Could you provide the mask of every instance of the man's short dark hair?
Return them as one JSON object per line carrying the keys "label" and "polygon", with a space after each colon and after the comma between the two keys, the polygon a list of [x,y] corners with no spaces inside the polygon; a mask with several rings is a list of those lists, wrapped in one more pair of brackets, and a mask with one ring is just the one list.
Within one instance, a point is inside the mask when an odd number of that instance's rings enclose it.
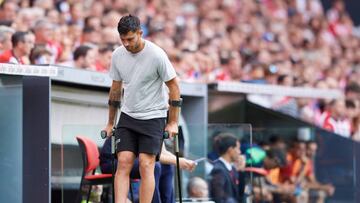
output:
{"label": "man's short dark hair", "polygon": [[120,20],[118,24],[118,28],[117,28],[120,35],[124,35],[131,31],[132,32],[134,32],[140,29],[140,22],[139,18],[130,14],[126,16],[123,16]]}
{"label": "man's short dark hair", "polygon": [[347,108],[356,109],[357,107],[355,101],[350,99],[346,99],[345,102],[346,109]]}
{"label": "man's short dark hair", "polygon": [[83,33],[86,34],[96,32],[95,28],[89,26],[85,26],[83,29]]}
{"label": "man's short dark hair", "polygon": [[282,167],[286,165],[287,163],[286,156],[286,152],[284,150],[278,149],[270,149],[266,151],[267,157],[271,159],[276,160],[276,161],[278,165],[278,167]]}
{"label": "man's short dark hair", "polygon": [[107,44],[105,45],[101,47],[100,47],[98,52],[101,54],[103,54],[107,52],[113,52],[114,48],[114,46],[110,44]]}
{"label": "man's short dark hair", "polygon": [[16,32],[12,35],[11,40],[13,47],[16,47],[17,46],[19,42],[25,42],[25,36],[29,34],[29,32],[18,31]]}
{"label": "man's short dark hair", "polygon": [[285,142],[279,135],[273,134],[271,136],[270,134],[269,142],[272,146],[273,145],[279,142]]}
{"label": "man's short dark hair", "polygon": [[360,93],[360,85],[354,82],[351,82],[351,83],[347,85],[345,89],[345,93],[352,92]]}
{"label": "man's short dark hair", "polygon": [[29,57],[31,62],[31,63],[35,64],[36,60],[41,57],[41,56],[46,55],[52,56],[52,52],[49,50],[43,45],[35,45],[33,49],[32,49]]}
{"label": "man's short dark hair", "polygon": [[73,57],[75,61],[81,57],[85,57],[87,55],[88,51],[92,49],[90,46],[84,45],[80,45],[82,46],[77,47],[74,52]]}
{"label": "man's short dark hair", "polygon": [[217,140],[217,146],[218,154],[221,155],[225,154],[230,147],[236,147],[236,143],[239,141],[237,137],[234,135],[230,133],[224,133],[220,134]]}

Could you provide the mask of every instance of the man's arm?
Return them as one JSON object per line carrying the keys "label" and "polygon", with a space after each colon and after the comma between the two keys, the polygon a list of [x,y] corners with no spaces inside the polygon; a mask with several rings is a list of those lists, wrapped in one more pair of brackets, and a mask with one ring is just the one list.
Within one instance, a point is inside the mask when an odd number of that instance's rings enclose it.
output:
{"label": "man's arm", "polygon": [[[170,152],[166,149],[165,144],[163,144],[160,156],[160,162],[163,164],[176,165],[176,156]],[[192,171],[195,169],[196,165],[197,164],[193,161],[185,158],[180,158],[179,160],[180,168],[183,169],[190,171]]]}
{"label": "man's arm", "polygon": [[120,101],[122,89],[122,82],[113,80],[112,85],[110,89],[109,96],[109,106],[108,121],[107,125],[105,129],[107,131],[107,135],[110,136],[115,120],[115,116],[119,107],[116,105],[121,103],[120,102]]}
{"label": "man's arm", "polygon": [[[170,105],[169,109],[169,113],[168,122],[165,128],[165,131],[168,132],[170,137],[171,137],[175,136],[178,132],[178,123],[180,107],[178,107]],[[178,101],[180,98],[180,92],[179,83],[177,77],[174,78],[166,82],[166,84],[169,89],[169,100],[174,101]]]}
{"label": "man's arm", "polygon": [[335,189],[333,185],[329,184],[323,184],[317,181],[315,174],[312,173],[307,177],[306,188],[309,189],[321,190],[326,192],[328,194],[326,195],[332,196],[335,191]]}

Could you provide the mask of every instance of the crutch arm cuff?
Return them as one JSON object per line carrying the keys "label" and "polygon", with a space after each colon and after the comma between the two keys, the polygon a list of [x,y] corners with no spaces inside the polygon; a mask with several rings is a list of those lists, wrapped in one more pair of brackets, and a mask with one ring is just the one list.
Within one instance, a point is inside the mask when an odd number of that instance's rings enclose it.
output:
{"label": "crutch arm cuff", "polygon": [[121,104],[121,102],[119,101],[112,100],[108,100],[108,105],[111,106],[115,108],[120,108]]}
{"label": "crutch arm cuff", "polygon": [[183,103],[183,99],[181,98],[178,99],[180,100],[169,100],[169,105],[173,107],[181,107]]}

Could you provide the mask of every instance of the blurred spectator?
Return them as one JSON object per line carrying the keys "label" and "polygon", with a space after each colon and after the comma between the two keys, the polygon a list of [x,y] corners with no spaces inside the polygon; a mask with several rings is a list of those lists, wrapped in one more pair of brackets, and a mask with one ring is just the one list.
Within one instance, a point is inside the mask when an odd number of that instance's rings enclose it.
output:
{"label": "blurred spectator", "polygon": [[16,32],[12,35],[11,40],[13,48],[4,52],[0,55],[0,63],[4,63],[23,64],[30,64],[30,60],[29,58],[31,51],[32,48],[34,47],[35,39],[34,35],[30,32],[25,32],[20,31]]}
{"label": "blurred spectator", "polygon": [[0,56],[4,51],[11,50],[12,48],[11,37],[15,32],[15,30],[9,27],[5,26],[0,26]]}
{"label": "blurred spectator", "polygon": [[269,139],[269,143],[270,149],[277,149],[285,151],[287,150],[287,146],[284,140],[285,139],[283,139],[278,135],[271,135]]}
{"label": "blurred spectator", "polygon": [[93,27],[92,26],[90,27],[84,27],[84,28],[82,32],[82,39],[81,43],[84,44],[89,43],[99,45],[101,42],[101,33]]}
{"label": "blurred spectator", "polygon": [[315,123],[313,124],[319,125],[319,121],[322,113],[319,107],[319,103],[320,103],[318,100],[306,98],[300,98],[302,99],[298,99],[299,109],[300,109],[299,113],[300,118],[310,123]]}
{"label": "blurred spectator", "polygon": [[36,7],[32,7],[28,8],[24,8],[20,9],[17,15],[17,17],[12,26],[16,28],[17,31],[29,31],[37,20],[44,18],[44,14],[45,14],[44,10],[41,9]]}
{"label": "blurred spectator", "polygon": [[105,28],[101,30],[101,35],[102,43],[105,44],[110,44],[116,46],[114,45],[119,45],[120,41],[118,34],[117,35],[116,30],[113,29],[115,28],[106,27]]}
{"label": "blurred spectator", "polygon": [[306,154],[307,150],[305,142],[301,141],[295,141],[287,155],[287,166],[280,168],[280,180],[282,183],[289,184],[295,186],[295,191],[294,193],[296,202],[301,203],[299,202],[304,202],[304,203],[308,202],[308,192],[305,186],[307,176],[308,177],[313,173],[313,169]]}
{"label": "blurred spectator", "polygon": [[[277,135],[271,135],[269,139],[269,148],[264,150],[279,150],[285,153],[287,150],[287,146],[285,142],[282,138]],[[271,184],[281,187],[280,171],[280,167],[282,167],[285,165],[281,166],[280,166],[269,169],[269,171],[267,177],[267,178]],[[286,163],[286,160],[285,161]]]}
{"label": "blurred spectator", "polygon": [[199,177],[192,177],[189,181],[187,186],[187,190],[189,198],[191,198],[198,199],[196,198],[206,199],[210,196],[207,195],[209,194],[207,182],[203,179]]}
{"label": "blurred spectator", "polygon": [[30,55],[30,60],[31,64],[41,65],[46,64],[52,64],[52,53],[43,46],[38,45],[33,48]]}
{"label": "blurred spectator", "polygon": [[[96,17],[101,18],[105,10],[105,7],[106,1],[98,1],[93,1],[90,7],[90,11],[89,12],[92,16]],[[107,1],[107,2],[111,2],[109,1]],[[85,23],[86,25],[86,22]]]}
{"label": "blurred spectator", "polygon": [[70,17],[69,22],[75,24],[80,25],[78,26],[84,27],[84,22],[85,12],[84,6],[85,6],[83,2],[79,1],[73,1],[75,2],[71,2],[70,5],[69,9]]}
{"label": "blurred spectator", "polygon": [[50,22],[51,23],[55,25],[60,25],[62,24],[61,19],[62,21],[59,11],[53,8],[50,9],[46,10],[45,17],[46,15],[46,17]]}
{"label": "blurred spectator", "polygon": [[101,29],[101,18],[96,16],[91,15],[86,17],[85,16],[84,23],[84,28],[92,28],[97,31],[100,31]]}
{"label": "blurred spectator", "polygon": [[55,26],[49,21],[45,19],[41,19],[37,21],[33,27],[33,30],[35,35],[36,45],[41,45],[46,47],[52,54],[51,63],[55,63],[60,56],[61,56],[62,48],[58,43],[54,41],[53,37],[54,37]]}
{"label": "blurred spectator", "polygon": [[59,64],[64,66],[78,68],[88,70],[96,70],[95,64],[96,60],[97,49],[94,47],[86,45],[81,45],[75,49],[73,58],[75,58],[71,61],[66,62],[64,63]]}
{"label": "blurred spectator", "polygon": [[82,30],[83,28],[79,25],[75,23],[69,23],[68,28],[68,36],[71,41],[72,47],[77,47],[81,45],[82,39],[81,41],[82,34]]}
{"label": "blurred spectator", "polygon": [[316,142],[312,141],[311,141],[307,143],[307,149],[306,154],[309,160],[308,159],[309,164],[312,169],[311,172],[306,178],[305,188],[309,189],[309,202],[322,203],[324,203],[327,196],[331,196],[334,194],[335,188],[330,184],[323,184],[317,181],[314,170],[315,168],[314,161],[318,147]]}
{"label": "blurred spectator", "polygon": [[[266,66],[265,64],[257,63],[259,62],[255,62],[250,65],[251,66],[249,72],[250,80],[244,80],[244,82],[246,82],[258,84],[265,84],[267,83],[265,75],[266,73]],[[276,66],[274,65],[270,66],[274,69],[276,69]]]}
{"label": "blurred spectator", "polygon": [[340,17],[340,15],[345,13],[346,12],[345,8],[345,4],[343,0],[334,0],[332,4],[332,6],[327,12],[327,17],[330,23],[338,21]]}
{"label": "blurred spectator", "polygon": [[282,171],[282,181],[288,181],[292,183],[299,183],[303,177],[300,177],[300,171],[301,173],[304,169],[307,174],[311,172],[312,169],[307,161],[308,161],[307,157],[306,156],[306,143],[302,141],[295,141],[293,144],[291,149],[287,156],[287,166],[281,169]]}
{"label": "blurred spectator", "polygon": [[114,50],[113,46],[109,45],[107,46],[105,46],[99,49],[99,51],[96,63],[96,71],[101,72],[108,72],[110,67],[111,61],[112,51]]}
{"label": "blurred spectator", "polygon": [[[272,108],[279,111],[292,116],[295,117],[296,117],[299,115],[298,110],[298,105],[295,99],[287,96],[285,97],[276,97],[274,96],[273,100],[273,104]],[[280,85],[291,87],[294,83],[294,80],[292,76],[288,75],[282,75],[278,76],[278,82],[276,82]]]}
{"label": "blurred spectator", "polygon": [[349,99],[360,100],[360,84],[356,83],[357,82],[353,82],[351,83],[346,86],[345,93],[346,98]]}
{"label": "blurred spectator", "polygon": [[257,179],[252,184],[254,195],[254,201],[260,201],[271,202],[274,198],[276,199],[278,194],[291,196],[293,192],[293,188],[286,185],[283,185],[278,182],[273,182],[269,174],[274,170],[286,165],[286,154],[284,150],[280,149],[272,149],[264,150],[260,148],[255,146],[250,148],[246,152],[247,156],[246,163],[247,161],[247,166],[246,170],[253,173],[253,176]]}
{"label": "blurred spectator", "polygon": [[117,26],[118,21],[119,20],[116,20],[121,18],[121,14],[118,12],[114,10],[111,10],[102,17],[102,23],[105,27],[116,28]]}
{"label": "blurred spectator", "polygon": [[352,139],[356,141],[360,142],[360,114],[358,114],[353,120],[353,130]]}
{"label": "blurred spectator", "polygon": [[225,50],[220,52],[220,62],[222,66],[222,71],[218,73],[217,74],[216,78],[217,80],[236,81],[240,81],[242,76],[241,73],[242,73],[241,66],[241,59],[238,52],[232,51],[225,51]]}
{"label": "blurred spectator", "polygon": [[353,25],[349,15],[348,14],[342,13],[341,15],[340,13],[339,19],[331,25],[331,28],[334,34],[339,37],[341,38],[345,37],[349,37],[352,33],[352,31]]}
{"label": "blurred spectator", "polygon": [[1,2],[0,3],[0,21],[4,22],[8,22],[11,24],[15,21],[17,13],[19,9],[19,7],[16,2],[16,1],[9,0],[5,0]]}
{"label": "blurred spectator", "polygon": [[327,114],[324,120],[323,127],[328,130],[335,133],[345,137],[350,137],[351,133],[351,125],[350,121],[347,117],[346,114],[346,110],[345,101],[343,100],[332,100],[328,105],[328,111],[324,113]]}
{"label": "blurred spectator", "polygon": [[352,126],[351,121],[358,115],[360,114],[360,105],[359,100],[346,99],[345,102],[345,115],[349,121],[350,123],[351,128]]}

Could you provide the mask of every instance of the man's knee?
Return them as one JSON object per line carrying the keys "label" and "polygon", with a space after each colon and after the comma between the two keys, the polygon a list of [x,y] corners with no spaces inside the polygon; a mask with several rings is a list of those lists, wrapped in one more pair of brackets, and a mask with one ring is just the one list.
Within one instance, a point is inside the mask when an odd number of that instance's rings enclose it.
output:
{"label": "man's knee", "polygon": [[151,173],[154,174],[155,166],[155,156],[145,155],[147,156],[140,156],[139,161],[139,162],[140,173],[146,173],[150,175]]}
{"label": "man's knee", "polygon": [[135,158],[133,154],[125,153],[119,153],[118,156],[118,167],[121,171],[122,170],[130,171],[133,165],[134,159]]}

